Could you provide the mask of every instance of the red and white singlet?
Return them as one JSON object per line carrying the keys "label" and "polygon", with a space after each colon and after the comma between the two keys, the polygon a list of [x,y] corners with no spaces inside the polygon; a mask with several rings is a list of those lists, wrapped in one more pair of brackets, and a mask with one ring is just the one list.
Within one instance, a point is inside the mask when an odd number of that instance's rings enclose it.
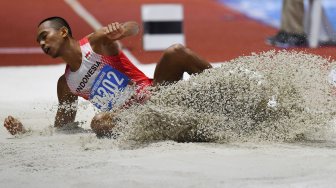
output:
{"label": "red and white singlet", "polygon": [[82,54],[82,62],[80,67],[76,72],[72,72],[69,66],[66,67],[65,76],[69,89],[70,87],[71,92],[86,99],[91,101],[98,108],[105,111],[112,109],[113,106],[120,103],[124,103],[135,93],[129,94],[132,92],[126,92],[126,90],[130,91],[130,88],[135,88],[130,86],[131,83],[135,84],[137,90],[152,85],[152,79],[150,79],[134,65],[129,60],[121,50],[117,56],[109,56],[97,54],[93,51],[87,38],[85,37],[79,41]]}

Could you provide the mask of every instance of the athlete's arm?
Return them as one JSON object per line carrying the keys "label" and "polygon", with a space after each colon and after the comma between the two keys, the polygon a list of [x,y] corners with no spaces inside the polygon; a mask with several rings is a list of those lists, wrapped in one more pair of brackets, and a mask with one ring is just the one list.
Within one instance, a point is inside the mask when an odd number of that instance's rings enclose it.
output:
{"label": "athlete's arm", "polygon": [[97,36],[97,37],[101,37],[102,40],[107,43],[113,41],[119,40],[124,38],[127,37],[136,35],[139,31],[139,25],[135,22],[129,21],[131,22],[120,23],[116,22],[106,25],[108,26],[103,27],[97,31],[95,32]]}
{"label": "athlete's arm", "polygon": [[[55,119],[55,127],[62,127],[62,126],[67,124],[68,123],[72,123],[74,122],[77,110],[77,101],[78,97],[72,94],[66,83],[65,77],[64,75],[59,78],[57,88],[57,92],[58,96],[59,104]],[[22,123],[17,119],[11,116],[9,116],[5,119],[4,123],[4,127],[8,130],[10,134],[15,135],[19,133],[23,134],[24,133],[28,131],[24,128]]]}
{"label": "athlete's arm", "polygon": [[120,40],[126,37],[133,36],[139,33],[139,26],[136,22],[130,21],[131,22],[120,23],[116,22],[109,24],[106,26],[101,28],[90,35],[88,37],[91,45],[96,53],[110,55],[115,55],[118,53],[119,47],[117,40]]}
{"label": "athlete's arm", "polygon": [[69,123],[73,123],[75,120],[75,118],[77,110],[77,102],[78,96],[72,94],[66,82],[65,76],[63,74],[59,79],[58,81],[57,88],[58,101],[59,101],[58,109],[56,114],[54,126],[57,127],[61,127]]}

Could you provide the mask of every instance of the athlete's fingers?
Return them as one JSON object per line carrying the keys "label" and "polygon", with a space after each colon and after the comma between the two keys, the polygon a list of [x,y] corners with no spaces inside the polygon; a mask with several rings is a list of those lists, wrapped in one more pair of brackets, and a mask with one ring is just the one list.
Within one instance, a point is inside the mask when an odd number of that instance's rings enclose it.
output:
{"label": "athlete's fingers", "polygon": [[9,116],[8,119],[8,123],[10,124],[14,124],[15,122],[15,118],[14,118],[11,116]]}
{"label": "athlete's fingers", "polygon": [[7,121],[5,119],[4,126],[4,127],[8,129],[9,127],[9,125]]}
{"label": "athlete's fingers", "polygon": [[112,23],[112,27],[114,33],[115,32],[117,31],[116,27],[116,23]]}
{"label": "athlete's fingers", "polygon": [[123,33],[124,31],[122,25],[118,23],[117,28],[119,33]]}
{"label": "athlete's fingers", "polygon": [[5,123],[8,122],[8,117],[6,117],[4,121]]}
{"label": "athlete's fingers", "polygon": [[16,128],[12,126],[11,125],[13,124],[9,124],[7,121],[4,125],[10,134],[14,135],[16,132]]}
{"label": "athlete's fingers", "polygon": [[22,128],[20,122],[16,119],[11,116],[9,116],[5,119],[4,124],[5,128],[7,129],[10,134],[14,135],[18,133]]}
{"label": "athlete's fingers", "polygon": [[20,121],[17,120],[17,119],[11,116],[9,116],[8,119],[9,119],[9,123],[11,124],[15,124]]}
{"label": "athlete's fingers", "polygon": [[11,121],[14,119],[12,116],[8,116],[8,120]]}
{"label": "athlete's fingers", "polygon": [[10,116],[9,118],[8,116],[5,120],[5,124],[8,126],[10,126],[11,122]]}
{"label": "athlete's fingers", "polygon": [[13,128],[14,127],[12,123],[8,121],[7,120],[4,124],[5,127],[9,130]]}
{"label": "athlete's fingers", "polygon": [[110,23],[109,26],[109,32],[111,33],[115,32],[114,23]]}
{"label": "athlete's fingers", "polygon": [[109,33],[113,32],[113,28],[111,24],[108,24],[108,33]]}
{"label": "athlete's fingers", "polygon": [[11,116],[7,117],[7,119],[6,117],[5,122],[7,126],[16,127],[20,127],[20,124],[21,122],[15,118]]}
{"label": "athlete's fingers", "polygon": [[111,33],[115,32],[114,24],[112,24],[114,23],[110,24],[111,28]]}
{"label": "athlete's fingers", "polygon": [[120,28],[120,25],[117,21],[115,24],[116,31],[117,30],[121,29]]}

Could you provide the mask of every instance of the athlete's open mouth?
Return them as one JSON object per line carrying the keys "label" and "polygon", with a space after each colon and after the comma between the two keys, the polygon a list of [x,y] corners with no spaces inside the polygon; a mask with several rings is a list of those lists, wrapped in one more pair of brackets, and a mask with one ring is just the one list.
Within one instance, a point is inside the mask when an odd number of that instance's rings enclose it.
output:
{"label": "athlete's open mouth", "polygon": [[48,53],[50,49],[51,48],[43,48],[43,50],[47,55]]}

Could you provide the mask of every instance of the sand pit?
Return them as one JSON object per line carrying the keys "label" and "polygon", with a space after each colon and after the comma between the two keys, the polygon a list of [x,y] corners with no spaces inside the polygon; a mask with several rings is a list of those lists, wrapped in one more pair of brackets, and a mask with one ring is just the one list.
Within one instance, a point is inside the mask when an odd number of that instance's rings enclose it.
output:
{"label": "sand pit", "polygon": [[[28,134],[16,137],[10,136],[4,128],[0,129],[0,166],[0,183],[1,187],[152,187],[336,187],[336,147],[334,129],[335,102],[328,76],[333,64],[330,60],[304,53],[274,52],[266,53],[243,57],[227,62],[221,67],[177,83],[172,87],[162,87],[147,104],[123,111],[118,121],[120,136],[116,139],[98,139],[91,133],[71,133],[55,131],[52,127],[56,102],[56,81],[65,68],[61,66],[9,68],[0,68],[1,85],[0,120],[10,114],[20,119],[32,131]],[[89,128],[88,121],[94,116],[95,110],[89,103],[81,100],[77,119],[85,130]],[[154,67],[140,67],[150,73]]]}

